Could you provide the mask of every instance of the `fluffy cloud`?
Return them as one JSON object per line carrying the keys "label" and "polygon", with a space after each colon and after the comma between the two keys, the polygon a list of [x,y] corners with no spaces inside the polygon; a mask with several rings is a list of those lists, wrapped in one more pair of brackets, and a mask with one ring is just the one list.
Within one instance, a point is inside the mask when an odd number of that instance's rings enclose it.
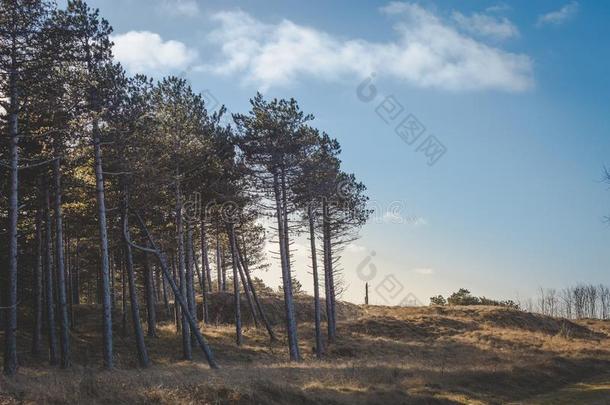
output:
{"label": "fluffy cloud", "polygon": [[511,7],[507,4],[503,2],[502,2],[495,5],[488,7],[487,7],[485,11],[489,13],[502,13],[507,11],[511,9]]}
{"label": "fluffy cloud", "polygon": [[544,25],[560,25],[572,18],[578,11],[580,5],[574,1],[570,3],[565,5],[558,10],[544,14],[538,17],[537,24],[538,28]]}
{"label": "fluffy cloud", "polygon": [[113,36],[112,39],[115,44],[113,51],[115,56],[125,67],[131,74],[140,73],[144,73],[153,75],[158,74],[165,74],[174,71],[182,70],[195,61],[197,57],[197,52],[189,48],[181,42],[173,40],[163,41],[160,35],[147,31],[130,31],[126,33]]}
{"label": "fluffy cloud", "polygon": [[461,29],[472,34],[501,40],[519,36],[519,31],[517,27],[505,17],[500,18],[491,16],[484,14],[475,13],[469,16],[463,14],[455,11],[452,16],[453,18]]}
{"label": "fluffy cloud", "polygon": [[175,16],[186,17],[191,17],[196,16],[200,14],[200,10],[198,2],[195,0],[161,0],[158,6],[159,12]]}
{"label": "fluffy cloud", "polygon": [[242,74],[246,83],[253,84],[264,90],[273,86],[287,86],[304,77],[328,80],[363,78],[374,72],[416,86],[455,91],[492,89],[513,92],[524,91],[532,86],[532,62],[528,56],[508,52],[485,44],[461,33],[431,12],[415,4],[394,2],[380,10],[396,20],[394,27],[397,39],[389,42],[372,42],[361,39],[341,39],[322,31],[295,23],[286,19],[274,24],[263,23],[242,11],[227,11],[214,14],[212,18],[219,25],[208,37],[213,44],[220,44],[221,59],[217,63],[205,66],[206,70],[225,75]]}

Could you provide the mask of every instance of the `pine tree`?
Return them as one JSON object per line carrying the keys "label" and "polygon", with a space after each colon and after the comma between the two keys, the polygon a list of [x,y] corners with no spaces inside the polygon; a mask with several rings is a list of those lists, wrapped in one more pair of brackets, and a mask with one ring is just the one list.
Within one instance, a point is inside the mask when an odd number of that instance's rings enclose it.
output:
{"label": "pine tree", "polygon": [[4,362],[4,373],[10,376],[15,374],[18,366],[17,357],[17,301],[18,239],[19,194],[19,181],[20,159],[19,144],[22,133],[20,126],[23,105],[27,99],[29,86],[34,81],[40,78],[38,74],[43,59],[40,51],[46,36],[45,25],[49,10],[49,5],[45,1],[27,0],[1,0],[0,5],[0,77],[2,77],[0,91],[8,100],[2,102],[1,106],[6,112],[6,124],[9,148],[8,154],[9,186],[8,217],[8,261],[7,278]]}

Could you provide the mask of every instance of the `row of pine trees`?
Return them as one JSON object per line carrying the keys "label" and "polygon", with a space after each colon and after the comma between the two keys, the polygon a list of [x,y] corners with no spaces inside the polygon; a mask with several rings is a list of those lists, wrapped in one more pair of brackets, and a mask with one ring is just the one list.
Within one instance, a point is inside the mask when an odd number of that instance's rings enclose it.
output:
{"label": "row of pine trees", "polygon": [[[301,235],[308,236],[315,309],[316,355],[323,356],[324,346],[336,340],[336,300],[340,284],[339,261],[342,249],[369,217],[364,185],[341,168],[339,142],[310,125],[314,117],[303,112],[294,99],[265,99],[259,93],[250,101],[250,112],[225,117],[225,108],[210,113],[202,96],[196,93],[183,78],[167,77],[157,81],[141,75],[130,77],[112,57],[111,26],[82,0],[69,1],[64,9],[44,0],[0,0],[0,286],[1,320],[4,326],[4,373],[12,376],[18,371],[18,340],[31,335],[31,351],[36,357],[48,352],[48,361],[63,368],[71,367],[70,329],[77,323],[73,307],[83,303],[100,303],[103,322],[103,367],[113,369],[113,307],[117,305],[117,276],[122,278],[123,329],[130,310],[139,364],[143,368],[150,364],[140,317],[145,314],[148,336],[155,337],[158,307],[173,312],[182,337],[183,358],[192,359],[193,345],[204,353],[211,367],[219,366],[204,336],[210,292],[233,290],[237,346],[242,343],[242,294],[256,324],[264,326],[272,340],[277,339],[260,299],[260,283],[251,273],[265,267],[268,247],[281,268],[287,342],[291,360],[301,360],[293,292],[293,239]],[[202,299],[202,312],[198,317],[197,296]],[[327,328],[322,331],[322,317],[325,312]],[[32,321],[17,323],[29,313]]]}

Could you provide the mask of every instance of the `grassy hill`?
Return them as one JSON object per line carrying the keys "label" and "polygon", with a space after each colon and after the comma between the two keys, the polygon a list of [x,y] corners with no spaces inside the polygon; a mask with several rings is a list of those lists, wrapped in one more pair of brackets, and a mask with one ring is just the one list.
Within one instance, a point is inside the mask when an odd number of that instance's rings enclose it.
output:
{"label": "grassy hill", "polygon": [[[238,349],[234,344],[234,328],[226,323],[203,328],[222,368],[214,372],[208,368],[202,355],[197,353],[193,362],[181,361],[180,337],[171,321],[160,323],[159,338],[146,338],[154,366],[145,370],[137,369],[132,335],[121,338],[119,322],[115,330],[117,369],[112,372],[101,371],[101,347],[99,310],[91,305],[78,308],[78,323],[72,337],[74,349],[74,367],[67,371],[39,365],[43,362],[28,356],[29,336],[21,336],[20,373],[15,379],[0,378],[0,403],[56,403],[69,402],[93,404],[112,403],[259,403],[263,404],[368,403],[477,404],[500,403],[562,403],[610,403],[610,322],[587,320],[574,322],[497,307],[438,307],[404,308],[342,304],[339,312],[339,342],[328,348],[325,360],[319,361],[313,357],[313,326],[311,322],[311,298],[301,296],[297,301],[301,348],[305,360],[297,364],[287,362],[288,355],[283,343],[270,344],[263,328],[257,330],[246,324],[244,345]],[[230,320],[230,299],[216,295],[211,311],[220,322]],[[264,301],[273,321],[281,324],[281,304],[278,297],[269,297]],[[283,338],[282,327],[278,325],[276,331]]]}

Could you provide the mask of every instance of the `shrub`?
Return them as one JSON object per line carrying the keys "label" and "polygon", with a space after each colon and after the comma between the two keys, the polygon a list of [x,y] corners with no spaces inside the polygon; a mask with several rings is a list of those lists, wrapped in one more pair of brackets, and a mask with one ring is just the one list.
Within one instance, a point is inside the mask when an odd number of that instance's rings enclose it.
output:
{"label": "shrub", "polygon": [[441,295],[438,295],[430,298],[430,305],[444,306],[447,305],[453,306],[458,305],[466,306],[471,305],[477,305],[498,306],[519,309],[519,305],[511,300],[500,301],[484,297],[478,297],[471,295],[470,291],[464,288],[460,288],[458,291],[453,293],[446,299]]}
{"label": "shrub", "polygon": [[447,301],[449,305],[480,305],[480,300],[476,297],[471,295],[469,290],[461,288],[456,292],[455,292],[450,296],[448,297]]}
{"label": "shrub", "polygon": [[430,305],[442,306],[446,305],[447,302],[445,298],[441,295],[436,295],[438,296],[432,297],[430,299]]}

